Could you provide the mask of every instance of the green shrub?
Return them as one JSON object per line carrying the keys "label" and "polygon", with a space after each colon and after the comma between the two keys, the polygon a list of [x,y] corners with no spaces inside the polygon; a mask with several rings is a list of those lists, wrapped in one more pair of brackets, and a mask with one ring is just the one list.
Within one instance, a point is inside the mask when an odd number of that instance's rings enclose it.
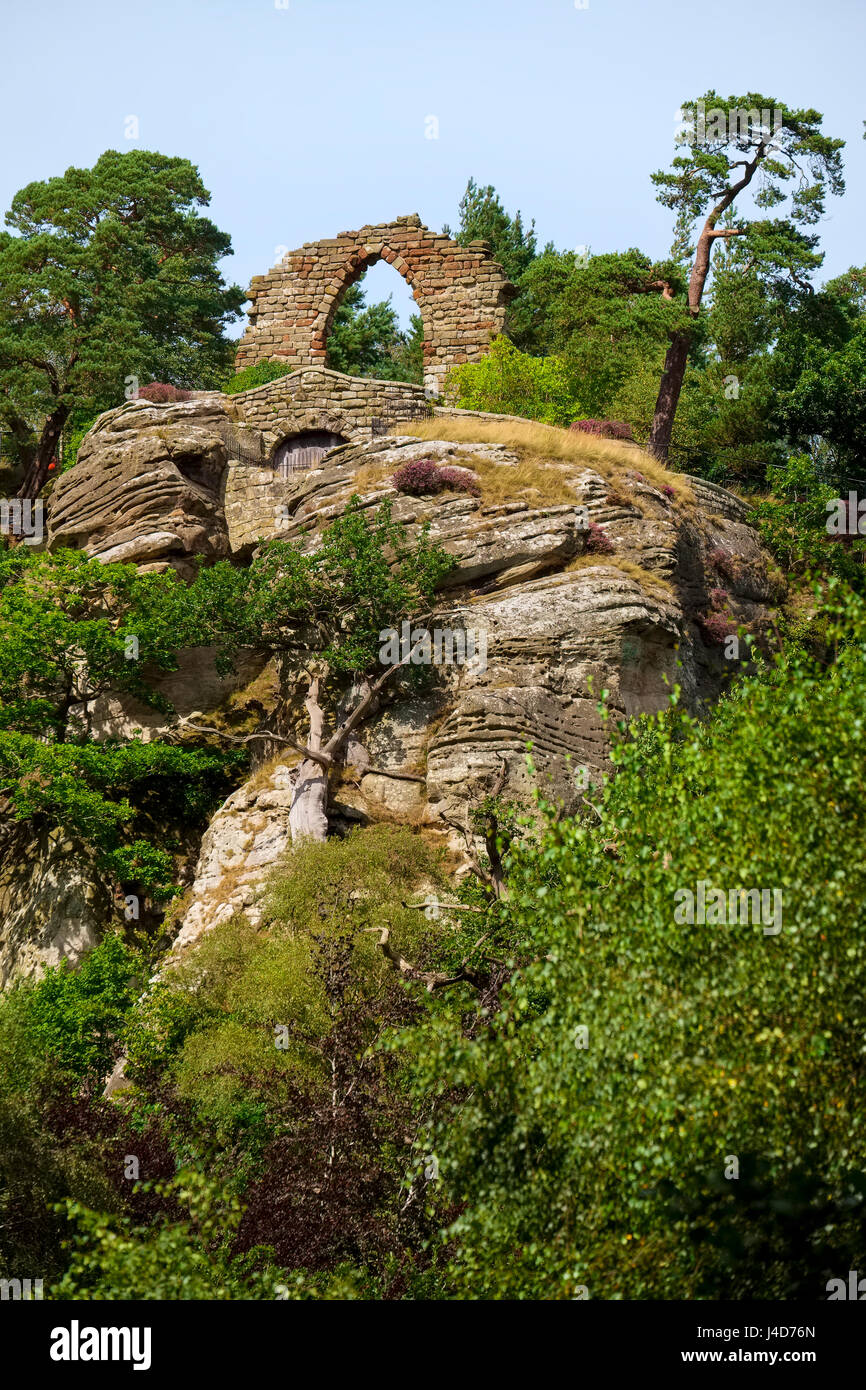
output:
{"label": "green shrub", "polygon": [[[676,695],[668,712],[636,721],[615,756],[618,772],[585,820],[551,820],[543,845],[512,863],[508,910],[535,960],[514,976],[495,1021],[437,1015],[414,1039],[415,1090],[420,1103],[442,1098],[421,1145],[437,1155],[445,1196],[462,1212],[447,1232],[460,1251],[451,1269],[459,1297],[574,1298],[584,1284],[593,1298],[823,1298],[826,1279],[854,1267],[861,1256],[866,1127],[860,1091],[866,1030],[863,838],[866,818],[866,608],[849,595],[836,634],[839,662],[825,670],[798,653],[738,685],[703,723],[679,712]],[[701,882],[724,891],[756,888],[782,896],[758,922],[689,925],[682,920],[683,893]]]}
{"label": "green shrub", "polygon": [[832,575],[843,580],[860,592],[866,587],[866,537],[833,537],[827,533],[828,509],[827,504],[838,496],[838,488],[819,479],[813,460],[807,454],[789,457],[784,468],[767,470],[772,495],[757,502],[750,516],[751,522],[759,529],[763,542],[786,571],[801,576],[805,574]]}
{"label": "green shrub", "polygon": [[259,1300],[276,1298],[280,1272],[268,1261],[266,1249],[238,1257],[231,1251],[244,1210],[238,1199],[191,1168],[168,1181],[151,1185],[160,1196],[174,1199],[188,1215],[177,1221],[163,1215],[149,1226],[137,1225],[129,1218],[105,1215],[69,1199],[60,1207],[73,1227],[68,1268],[51,1290],[51,1298],[62,1300]]}
{"label": "green shrub", "polygon": [[87,411],[77,410],[70,417],[69,423],[63,437],[63,451],[62,468],[64,472],[75,466],[79,449],[85,437],[102,412],[98,411]]}
{"label": "green shrub", "polygon": [[79,968],[73,969],[66,959],[45,971],[40,978],[20,980],[0,1001],[0,1059],[4,1086],[25,1094],[32,1089],[39,1072],[76,1090],[83,1086],[98,1087],[110,1070],[117,1055],[123,1022],[142,987],[142,961],[136,950],[112,933],[85,956]]}
{"label": "green shrub", "polygon": [[271,382],[289,374],[297,368],[283,362],[263,359],[236,372],[223,387],[224,394],[237,394]]}
{"label": "green shrub", "polygon": [[307,843],[294,849],[272,877],[265,902],[266,931],[252,926],[243,915],[215,927],[183,964],[171,967],[141,1003],[127,1032],[131,1077],[143,1082],[167,1069],[179,1095],[204,1120],[224,1133],[259,1125],[264,1113],[285,1117],[332,1086],[333,1039],[342,1028],[363,1048],[376,1035],[384,1017],[403,1017],[405,998],[397,976],[378,948],[376,933],[383,925],[393,928],[405,951],[416,951],[425,960],[430,953],[421,942],[424,914],[402,907],[402,899],[420,879],[442,881],[434,853],[412,832],[381,826],[322,844]]}
{"label": "green shrub", "polygon": [[521,352],[502,336],[492,341],[489,353],[479,362],[462,364],[451,369],[446,384],[446,399],[461,408],[521,416],[555,425],[567,425],[584,412],[575,393],[573,382],[562,360],[557,357],[537,358]]}

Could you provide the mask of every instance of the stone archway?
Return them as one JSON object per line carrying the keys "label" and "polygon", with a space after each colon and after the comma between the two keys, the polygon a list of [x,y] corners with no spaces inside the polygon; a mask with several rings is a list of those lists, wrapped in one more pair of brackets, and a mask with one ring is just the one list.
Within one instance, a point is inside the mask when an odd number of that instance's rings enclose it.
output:
{"label": "stone archway", "polygon": [[249,292],[251,303],[248,326],[237,351],[238,369],[263,359],[281,360],[294,367],[326,366],[327,340],[334,314],[345,291],[381,258],[393,266],[410,285],[424,324],[424,378],[428,394],[440,394],[449,368],[456,363],[479,360],[493,337],[503,329],[507,304],[516,291],[490,253],[487,242],[473,242],[466,248],[444,235],[430,232],[415,214],[301,247],[285,256],[267,275],[254,277]]}

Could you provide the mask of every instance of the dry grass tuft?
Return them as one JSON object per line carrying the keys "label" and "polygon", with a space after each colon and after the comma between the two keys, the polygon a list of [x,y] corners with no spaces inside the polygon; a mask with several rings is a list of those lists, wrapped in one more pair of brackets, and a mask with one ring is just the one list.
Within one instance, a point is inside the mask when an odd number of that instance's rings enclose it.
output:
{"label": "dry grass tuft", "polygon": [[579,498],[576,480],[559,464],[541,458],[520,454],[518,464],[498,464],[476,455],[455,456],[454,463],[473,467],[481,487],[482,501],[490,506],[519,501],[539,506],[575,505]]}
{"label": "dry grass tuft", "polygon": [[575,558],[566,567],[566,572],[588,569],[616,568],[633,580],[643,589],[667,599],[674,596],[674,586],[664,577],[648,570],[632,561],[618,555],[599,556],[594,554],[585,554]]}
{"label": "dry grass tuft", "polygon": [[[627,485],[626,472],[640,471],[649,483],[658,488],[671,487],[675,502],[694,505],[695,498],[690,485],[679,475],[670,471],[638,447],[604,439],[581,432],[521,419],[489,420],[473,416],[464,418],[437,416],[432,419],[402,422],[395,429],[398,433],[424,439],[471,443],[496,443],[517,451],[528,464],[541,464],[550,469],[553,463],[574,465],[595,470],[608,482]],[[514,479],[516,470],[502,468]]]}
{"label": "dry grass tuft", "polygon": [[396,469],[395,464],[372,463],[363,463],[351,476],[347,481],[352,492],[361,493],[372,492],[381,487],[391,486],[391,478]]}
{"label": "dry grass tuft", "polygon": [[281,746],[280,750],[259,765],[243,785],[246,790],[253,793],[264,790],[277,766],[283,766],[290,768],[296,766],[301,760],[301,755],[285,746]]}

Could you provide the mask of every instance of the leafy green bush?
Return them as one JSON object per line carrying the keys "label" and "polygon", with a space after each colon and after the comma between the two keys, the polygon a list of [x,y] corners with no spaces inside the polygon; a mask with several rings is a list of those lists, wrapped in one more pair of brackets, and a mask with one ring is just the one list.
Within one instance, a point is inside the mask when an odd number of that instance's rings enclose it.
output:
{"label": "leafy green bush", "polygon": [[[122,1203],[117,1184],[123,1155],[130,1146],[117,1136],[122,1121],[115,1107],[99,1099],[104,1079],[119,1054],[125,1017],[142,988],[147,972],[137,950],[115,935],[109,935],[85,957],[77,971],[65,960],[39,977],[20,980],[0,997],[0,1271],[4,1275],[35,1267],[46,1279],[64,1268],[61,1244],[64,1223],[53,1205],[66,1198],[114,1212]],[[138,1134],[133,1152],[144,1154]]]}
{"label": "leafy green bush", "polygon": [[102,412],[98,411],[76,410],[70,417],[63,439],[63,454],[62,467],[64,472],[75,466],[79,449],[85,437]]}
{"label": "leafy green bush", "polygon": [[40,978],[19,981],[0,1003],[0,1052],[6,1085],[26,1093],[34,1085],[34,1069],[48,1068],[54,1077],[76,1090],[83,1086],[98,1087],[114,1063],[124,1018],[143,986],[142,960],[136,950],[111,933],[85,956],[78,970],[72,968],[67,960],[45,970]]}
{"label": "leafy green bush", "polygon": [[379,944],[386,927],[398,952],[422,968],[437,964],[454,950],[452,929],[403,904],[410,894],[442,891],[445,882],[437,854],[410,830],[380,825],[320,844],[307,842],[293,849],[273,875],[264,901],[265,919],[260,929],[240,917],[216,926],[182,965],[172,966],[132,1013],[127,1026],[128,1072],[142,1099],[150,1096],[177,1118],[184,1154],[209,1153],[209,1171],[244,1189],[246,1208],[236,1247],[248,1251],[266,1243],[290,1270],[334,1271],[347,1262],[365,1283],[398,1278],[385,1272],[388,1260],[411,1269],[434,1226],[423,1203],[406,1201],[405,1182],[415,1121],[398,1059],[380,1052],[379,1040],[417,1014],[417,985],[408,987]]}
{"label": "leafy green bush", "polygon": [[488,354],[479,362],[462,364],[451,369],[446,384],[446,398],[458,407],[488,412],[517,415],[555,425],[567,425],[584,412],[576,395],[573,380],[559,357],[536,358],[521,352],[503,336],[493,340]]}
{"label": "leafy green bush", "polygon": [[[835,628],[839,662],[825,670],[797,652],[737,686],[702,724],[677,708],[635,722],[614,756],[618,771],[585,819],[551,820],[541,851],[514,852],[507,910],[534,961],[516,973],[491,1024],[438,1013],[414,1038],[415,1089],[419,1102],[441,1098],[421,1145],[437,1156],[445,1195],[461,1212],[445,1234],[457,1243],[452,1290],[474,1298],[574,1298],[584,1284],[593,1298],[824,1297],[826,1278],[855,1267],[861,1252],[866,1126],[859,1090],[866,1032],[863,833],[866,816],[866,608],[850,595],[825,617]],[[675,914],[701,882],[726,894],[727,925],[689,925]],[[767,891],[760,920],[732,921],[729,893],[741,888]]]}
{"label": "leafy green bush", "polygon": [[234,373],[227,381],[222,389],[225,394],[237,394],[266,384],[289,374],[297,368],[284,362],[263,359]]}
{"label": "leafy green bush", "polygon": [[838,496],[838,489],[818,477],[814,462],[808,455],[796,455],[789,458],[784,468],[768,470],[767,476],[772,495],[755,503],[750,519],[758,528],[764,543],[786,571],[801,576],[809,573],[837,576],[861,593],[866,587],[866,537],[833,537],[827,533],[828,503]]}
{"label": "leafy green bush", "polygon": [[174,1198],[187,1213],[186,1218],[175,1220],[163,1215],[146,1227],[127,1217],[115,1217],[91,1210],[82,1203],[68,1199],[61,1207],[73,1227],[68,1268],[51,1290],[51,1298],[62,1300],[186,1300],[275,1299],[280,1273],[267,1259],[268,1251],[258,1251],[251,1257],[233,1255],[232,1246],[244,1211],[239,1199],[189,1167],[169,1181],[152,1185],[160,1196]]}
{"label": "leafy green bush", "polygon": [[129,1075],[144,1081],[167,1068],[182,1099],[191,1103],[202,1118],[226,1131],[257,1123],[263,1108],[273,1115],[289,1113],[294,1103],[332,1086],[332,1046],[334,1029],[349,1028],[369,1044],[389,1010],[402,1016],[404,998],[396,975],[379,950],[375,933],[384,926],[393,927],[407,952],[420,952],[422,914],[402,907],[401,898],[422,878],[443,882],[435,857],[422,840],[408,831],[382,826],[322,844],[305,843],[293,849],[271,879],[265,906],[266,931],[253,927],[243,915],[223,923],[209,933],[189,960],[167,971],[145,998],[127,1028]]}

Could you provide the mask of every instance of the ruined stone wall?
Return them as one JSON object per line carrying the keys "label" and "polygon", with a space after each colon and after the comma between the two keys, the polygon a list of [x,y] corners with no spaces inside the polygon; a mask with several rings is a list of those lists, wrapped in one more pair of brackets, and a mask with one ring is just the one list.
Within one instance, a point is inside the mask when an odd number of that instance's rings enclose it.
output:
{"label": "ruined stone wall", "polygon": [[232,549],[236,552],[254,544],[260,537],[274,534],[283,505],[292,498],[297,483],[284,480],[274,471],[272,460],[275,447],[285,438],[308,430],[333,432],[353,444],[367,442],[402,421],[426,416],[430,410],[421,386],[355,377],[318,368],[298,372],[224,400],[238,434],[246,441],[258,440],[262,459],[260,467],[246,450],[243,460],[230,460],[224,479],[223,504]]}
{"label": "ruined stone wall", "polygon": [[326,346],[334,315],[345,291],[379,260],[388,261],[410,284],[424,324],[424,382],[428,394],[440,394],[448,370],[453,364],[480,359],[494,336],[502,331],[507,304],[515,292],[499,264],[491,256],[487,242],[474,242],[465,248],[445,235],[432,233],[415,214],[306,245],[289,253],[266,275],[254,277],[249,292],[249,325],[237,351],[238,369],[263,359],[284,360],[296,366],[326,365]]}
{"label": "ruined stone wall", "polygon": [[402,420],[427,415],[428,409],[423,388],[414,384],[351,376],[320,368],[297,371],[267,384],[224,399],[227,411],[240,425],[261,432],[266,456],[285,437],[308,430],[329,430],[355,442],[365,441]]}

